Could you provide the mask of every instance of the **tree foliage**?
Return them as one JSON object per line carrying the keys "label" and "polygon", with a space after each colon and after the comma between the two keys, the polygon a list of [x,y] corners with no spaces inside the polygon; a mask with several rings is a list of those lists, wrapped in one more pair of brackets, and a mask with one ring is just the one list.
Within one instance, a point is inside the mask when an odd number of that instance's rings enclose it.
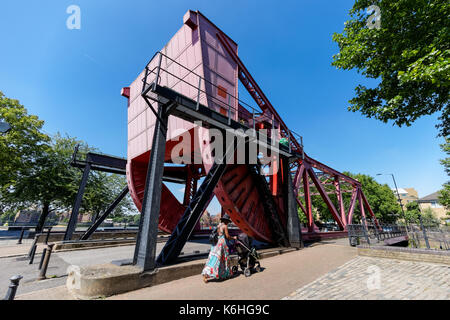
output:
{"label": "tree foliage", "polygon": [[433,226],[438,225],[442,222],[440,220],[431,208],[427,208],[421,211],[422,218],[422,221],[425,226]]}
{"label": "tree foliage", "polygon": [[419,202],[414,201],[406,204],[406,209],[405,214],[408,221],[409,222],[414,223],[418,223],[419,221],[420,209],[418,203]]}
{"label": "tree foliage", "polygon": [[426,226],[436,225],[440,224],[440,220],[439,219],[430,207],[423,210],[420,210],[419,206],[417,201],[409,202],[406,206],[406,210],[405,214],[409,223],[419,224],[420,222],[419,215],[422,219],[422,223]]}
{"label": "tree foliage", "polygon": [[[393,120],[394,124],[410,126],[419,117],[440,112],[440,122],[437,126],[440,130],[440,135],[447,137],[450,132],[450,111],[448,107],[450,74],[450,43],[449,39],[450,29],[450,2],[440,0],[356,0],[350,12],[351,19],[345,23],[343,33],[333,33],[333,40],[338,44],[340,52],[333,56],[332,66],[346,70],[355,69],[364,76],[379,80],[378,86],[372,89],[360,84],[355,89],[356,96],[350,100],[349,110],[386,122]],[[372,4],[380,7],[381,27],[369,29],[366,24],[369,16],[367,10]]]}
{"label": "tree foliage", "polygon": [[[63,136],[58,133],[52,137],[41,132],[44,122],[33,115],[29,115],[24,107],[16,100],[6,98],[0,91],[0,119],[4,120],[10,124],[12,129],[8,134],[0,136],[0,164],[2,168],[0,175],[0,213],[8,211],[8,215],[12,214],[11,208],[18,209],[35,205],[42,208],[37,230],[41,230],[48,215],[51,211],[58,210],[71,211],[78,190],[82,175],[82,171],[69,165],[75,145],[79,145],[81,156],[96,150],[84,142],[68,136]],[[103,212],[107,207],[117,196],[126,184],[126,179],[122,176],[95,171],[91,171],[82,201],[81,212],[97,215]],[[119,217],[129,213],[133,213],[134,205],[129,197],[125,197],[114,211],[110,217]]]}
{"label": "tree foliage", "polygon": [[444,206],[447,210],[447,215],[450,215],[450,183],[447,183],[442,186],[444,187],[439,193],[439,203]]}
{"label": "tree foliage", "polygon": [[[29,115],[24,106],[20,104],[18,100],[7,98],[0,90],[0,119],[9,123],[12,129],[6,134],[0,135],[0,202],[1,204],[0,209],[3,212],[10,208],[10,194],[13,190],[15,185],[25,177],[29,176],[33,171],[36,165],[36,159],[42,154],[46,152],[49,148],[50,137],[41,131],[44,122],[34,115]],[[27,199],[23,198],[15,202],[15,207],[23,206],[28,204],[22,202]]]}
{"label": "tree foliage", "polygon": [[[445,207],[447,211],[446,215],[450,218],[450,182],[446,182],[443,186],[443,188],[439,193],[439,202]],[[445,171],[449,177],[450,173],[450,157],[447,157],[444,159],[440,160],[441,163],[444,167]],[[449,156],[450,154],[450,139],[446,138],[445,143],[440,145],[442,151],[446,153],[447,156]]]}
{"label": "tree foliage", "polygon": [[450,176],[450,157],[447,156],[450,156],[450,139],[448,138],[446,138],[444,143],[440,145],[441,150],[446,153],[447,157],[445,159],[441,159],[440,162],[444,167],[446,173]]}
{"label": "tree foliage", "polygon": [[[347,172],[344,174],[346,174],[360,182],[364,193],[377,219],[385,223],[389,223],[394,222],[401,217],[402,211],[395,194],[387,184],[380,184],[371,176],[363,174],[354,174]],[[358,207],[356,213],[360,215],[359,209]]]}
{"label": "tree foliage", "polygon": [[8,195],[8,202],[23,202],[32,203],[42,208],[42,212],[39,221],[37,231],[41,230],[50,211],[63,208],[67,208],[72,204],[72,200],[76,191],[76,182],[79,176],[75,169],[69,166],[71,151],[70,147],[76,142],[75,139],[67,137],[65,138],[57,134],[41,153],[37,154],[29,171],[26,175],[17,180]]}

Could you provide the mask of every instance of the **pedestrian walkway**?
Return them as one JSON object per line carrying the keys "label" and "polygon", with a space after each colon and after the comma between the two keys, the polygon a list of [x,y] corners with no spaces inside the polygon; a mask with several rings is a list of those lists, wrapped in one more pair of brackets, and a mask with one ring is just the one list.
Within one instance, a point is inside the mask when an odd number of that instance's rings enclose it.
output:
{"label": "pedestrian walkway", "polygon": [[133,299],[153,300],[166,299],[171,300],[190,299],[199,300],[203,299],[222,300],[247,299],[254,300],[281,299],[297,288],[303,286],[352,259],[357,255],[356,249],[348,246],[348,239],[335,241],[331,240],[315,244],[302,250],[292,252],[261,260],[262,272],[253,274],[247,278],[241,274],[237,277],[225,281],[204,283],[200,274],[152,287],[145,288],[107,298],[124,300]]}
{"label": "pedestrian walkway", "polygon": [[367,299],[372,300],[397,300],[401,299],[410,300],[414,299],[431,300],[450,299],[450,268],[444,265],[379,258],[365,257],[359,256],[323,276],[309,284],[300,288],[283,299],[290,300],[363,300]]}
{"label": "pedestrian walkway", "polygon": [[[19,245],[18,244],[6,246],[0,246],[0,258],[7,258],[21,256],[27,255],[32,243],[31,242],[29,243],[23,243]],[[41,253],[42,251],[46,246],[40,243],[37,247],[36,253]]]}
{"label": "pedestrian walkway", "polygon": [[[18,288],[17,296],[27,293],[28,299],[47,297],[52,300],[52,296],[57,297],[64,297],[60,294],[51,294],[51,288],[57,287],[65,284],[67,272],[67,268],[71,265],[76,265],[82,267],[93,265],[108,263],[117,260],[132,260],[134,251],[134,245],[121,246],[105,248],[97,248],[60,252],[54,252],[51,257],[47,271],[47,276],[49,279],[42,281],[35,281],[39,273],[38,266],[41,259],[41,252],[46,246],[43,244],[39,244],[33,264],[30,265],[26,255],[30,248],[30,244],[24,244],[5,247],[0,246],[0,268],[2,271],[0,274],[0,298],[5,294],[9,284],[9,279],[14,275],[22,275],[23,277]],[[200,242],[189,241],[183,248],[185,255],[208,251],[211,245]],[[157,243],[157,253],[161,250],[165,243]],[[43,296],[40,291],[43,289],[48,289]]]}
{"label": "pedestrian walkway", "polygon": [[[5,227],[1,227],[0,232],[0,257],[2,257],[1,250],[4,247],[9,247],[16,246],[17,242],[18,242],[21,232],[20,230],[12,231],[5,230]],[[33,239],[29,239],[27,238],[28,234],[28,231],[26,231],[22,240],[22,245],[28,244],[29,246],[33,241]]]}
{"label": "pedestrian walkway", "polygon": [[[321,299],[341,300],[359,299],[450,299],[450,268],[444,265],[358,256],[356,249],[348,245],[348,238],[315,243],[301,250],[295,251],[261,260],[262,272],[253,274],[247,278],[242,274],[225,281],[214,281],[204,284],[200,274],[158,285],[106,298],[116,300],[176,300],[193,299],[232,300],[236,299],[259,300],[283,299],[288,300]],[[59,278],[48,282],[40,288],[23,290],[30,285],[25,283],[25,287],[18,289],[23,293],[17,295],[16,299],[50,300],[57,299],[73,299],[63,284],[64,278]],[[69,253],[55,257],[54,262],[61,260],[61,267],[66,267],[68,263],[81,262],[81,252],[74,255]],[[102,249],[86,250],[83,254],[101,253]],[[113,256],[111,250],[109,255],[96,255],[100,259],[109,259]],[[120,248],[118,252],[125,249]]]}

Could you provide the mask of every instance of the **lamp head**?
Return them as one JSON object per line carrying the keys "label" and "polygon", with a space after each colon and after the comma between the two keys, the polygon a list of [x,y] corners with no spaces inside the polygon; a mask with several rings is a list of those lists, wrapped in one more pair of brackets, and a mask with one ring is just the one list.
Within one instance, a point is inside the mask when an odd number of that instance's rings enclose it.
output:
{"label": "lamp head", "polygon": [[8,123],[0,121],[0,133],[6,133],[11,130],[11,126]]}

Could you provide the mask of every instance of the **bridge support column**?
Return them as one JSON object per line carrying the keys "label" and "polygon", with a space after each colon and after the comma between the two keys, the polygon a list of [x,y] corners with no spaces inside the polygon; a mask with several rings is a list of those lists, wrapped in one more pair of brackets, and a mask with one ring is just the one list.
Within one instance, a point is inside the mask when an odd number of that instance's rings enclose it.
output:
{"label": "bridge support column", "polygon": [[71,240],[73,233],[75,230],[82,201],[84,192],[86,186],[90,171],[92,165],[88,162],[85,167],[83,173],[82,179],[80,185],[76,198],[72,211],[69,222],[67,226],[66,231],[64,236],[64,240]]}
{"label": "bridge support column", "polygon": [[150,271],[155,269],[156,263],[156,249],[159,217],[160,213],[161,191],[162,181],[164,168],[168,115],[165,105],[158,104],[158,118],[155,124],[152,148],[149,161],[145,188],[140,220],[139,229],[134,255],[133,264],[136,265],[144,271]]}
{"label": "bridge support column", "polygon": [[283,166],[283,177],[285,177],[284,186],[284,190],[286,195],[287,219],[287,227],[288,239],[291,247],[299,248],[303,248],[303,242],[302,240],[300,223],[298,215],[298,210],[292,177],[290,171],[288,159],[287,158],[282,160]]}

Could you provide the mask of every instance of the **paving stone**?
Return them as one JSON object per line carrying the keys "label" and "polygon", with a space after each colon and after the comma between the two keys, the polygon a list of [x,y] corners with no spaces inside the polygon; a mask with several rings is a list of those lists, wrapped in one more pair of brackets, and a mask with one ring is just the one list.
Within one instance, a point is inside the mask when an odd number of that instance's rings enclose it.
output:
{"label": "paving stone", "polygon": [[[363,300],[370,299],[383,300],[387,299],[400,300],[423,299],[427,300],[450,299],[450,268],[445,265],[407,261],[401,261],[383,258],[363,257],[359,256],[355,258],[338,268],[326,274],[315,281],[297,290],[285,299],[293,300],[316,299],[346,300],[351,299]],[[369,280],[377,274],[372,270],[378,270],[380,288],[369,288],[368,284],[377,282]]]}

